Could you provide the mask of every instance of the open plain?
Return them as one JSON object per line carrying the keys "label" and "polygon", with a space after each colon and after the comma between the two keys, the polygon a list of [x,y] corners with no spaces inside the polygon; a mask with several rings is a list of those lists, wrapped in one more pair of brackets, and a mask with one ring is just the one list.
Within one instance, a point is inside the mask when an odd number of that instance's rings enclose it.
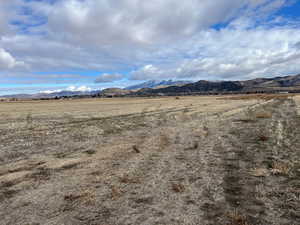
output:
{"label": "open plain", "polygon": [[296,225],[300,223],[300,96],[274,95],[270,96],[250,95],[246,96],[204,96],[182,97],[139,98],[85,99],[37,101],[0,102],[0,225],[10,225],[167,225]]}

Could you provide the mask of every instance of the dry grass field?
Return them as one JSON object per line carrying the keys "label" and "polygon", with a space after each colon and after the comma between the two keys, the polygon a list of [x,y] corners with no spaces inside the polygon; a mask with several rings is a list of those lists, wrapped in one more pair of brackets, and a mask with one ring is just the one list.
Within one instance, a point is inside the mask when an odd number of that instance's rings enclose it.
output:
{"label": "dry grass field", "polygon": [[214,96],[184,97],[91,99],[39,101],[0,102],[0,224],[9,225],[181,225],[300,225],[300,96],[272,96],[265,97],[252,95],[220,97]]}

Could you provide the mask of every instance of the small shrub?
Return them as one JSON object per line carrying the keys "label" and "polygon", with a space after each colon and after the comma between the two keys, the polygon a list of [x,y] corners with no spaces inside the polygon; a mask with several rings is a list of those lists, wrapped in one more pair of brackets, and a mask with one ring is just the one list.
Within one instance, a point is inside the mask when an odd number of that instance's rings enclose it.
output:
{"label": "small shrub", "polygon": [[181,193],[185,191],[185,189],[184,185],[176,183],[173,183],[172,186],[172,190],[177,193]]}
{"label": "small shrub", "polygon": [[227,216],[230,220],[230,225],[249,225],[251,224],[247,223],[246,218],[245,216],[241,215],[236,211],[230,213],[228,213]]}
{"label": "small shrub", "polygon": [[95,195],[93,191],[88,189],[89,190],[83,190],[79,193],[75,193],[69,194],[64,196],[64,200],[70,204],[72,204],[76,205],[82,203],[80,204],[90,205],[94,203],[95,199]]}
{"label": "small shrub", "polygon": [[113,200],[115,200],[121,197],[121,193],[122,194],[120,189],[115,186],[112,186],[111,191],[111,196]]}
{"label": "small shrub", "polygon": [[28,129],[33,129],[33,118],[32,113],[28,113],[26,116],[26,124]]}
{"label": "small shrub", "polygon": [[159,146],[160,150],[162,150],[166,148],[170,143],[169,137],[165,134],[161,134],[159,138]]}
{"label": "small shrub", "polygon": [[284,163],[277,162],[273,162],[271,172],[274,175],[288,175],[291,169],[289,165]]}

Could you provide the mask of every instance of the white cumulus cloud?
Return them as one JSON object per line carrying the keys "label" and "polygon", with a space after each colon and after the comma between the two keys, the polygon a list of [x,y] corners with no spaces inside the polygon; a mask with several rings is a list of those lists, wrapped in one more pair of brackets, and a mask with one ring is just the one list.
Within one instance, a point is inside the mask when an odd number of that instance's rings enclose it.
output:
{"label": "white cumulus cloud", "polygon": [[12,69],[16,67],[23,66],[25,66],[24,62],[17,61],[11,54],[4,49],[2,48],[0,48],[0,69]]}
{"label": "white cumulus cloud", "polygon": [[65,91],[80,92],[88,92],[92,91],[92,88],[89,87],[84,85],[82,86],[74,86],[72,85],[64,89],[58,89],[50,90],[40,91],[40,93],[49,94]]}
{"label": "white cumulus cloud", "polygon": [[89,87],[85,86],[80,86],[78,87],[74,86],[70,86],[65,90],[70,91],[76,91],[85,92],[93,90]]}
{"label": "white cumulus cloud", "polygon": [[143,80],[149,79],[182,78],[207,79],[245,79],[263,76],[275,76],[289,74],[296,74],[300,72],[300,50],[299,45],[300,37],[298,33],[299,26],[296,27],[287,25],[287,26],[276,27],[260,26],[250,29],[243,27],[239,28],[230,26],[219,31],[213,30],[203,31],[185,44],[170,52],[170,57],[173,57],[176,63],[170,63],[169,66],[163,65],[159,66],[147,65],[131,73],[131,78]]}
{"label": "white cumulus cloud", "polygon": [[[122,71],[131,72],[130,79],[138,80],[168,78],[219,79],[242,79],[259,76],[275,76],[282,74],[299,73],[299,47],[300,39],[299,32],[300,22],[295,19],[279,17],[273,18],[273,13],[294,1],[288,0],[187,0],[183,1],[173,0],[153,0],[149,1],[133,0],[66,0],[44,1],[0,0],[0,69],[10,72],[14,70],[28,70],[28,80],[39,72],[61,72],[59,74],[85,70],[100,73],[105,70],[113,73],[100,75],[95,82],[106,83],[123,79]],[[47,82],[57,82],[60,77],[47,78]],[[34,76],[34,79],[43,81],[43,76]],[[27,13],[22,12],[25,8]]]}

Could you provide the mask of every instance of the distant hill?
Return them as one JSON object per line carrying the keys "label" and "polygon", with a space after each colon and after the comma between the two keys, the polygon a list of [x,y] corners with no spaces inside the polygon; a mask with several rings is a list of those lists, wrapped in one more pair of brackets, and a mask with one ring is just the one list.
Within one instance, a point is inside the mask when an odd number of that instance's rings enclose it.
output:
{"label": "distant hill", "polygon": [[126,90],[134,90],[146,88],[161,88],[169,86],[177,86],[184,85],[190,83],[192,83],[192,81],[182,81],[164,80],[161,81],[157,80],[152,80],[148,81],[135,85],[124,88]]}
{"label": "distant hill", "polygon": [[213,82],[202,80],[197,82],[180,86],[170,86],[165,88],[153,89],[141,90],[141,92],[152,94],[164,93],[166,94],[171,93],[169,94],[176,93],[182,93],[203,92],[225,92],[236,91],[240,91],[244,88],[243,87],[240,83],[241,82],[231,81]]}
{"label": "distant hill", "polygon": [[197,82],[179,86],[170,86],[163,88],[149,89],[142,89],[137,92],[138,95],[149,94],[167,94],[198,93],[218,93],[239,92],[243,93],[248,92],[260,92],[283,91],[291,91],[300,90],[300,74],[293,76],[278,77],[272,78],[259,78],[250,80],[242,81],[219,81],[215,82],[202,80]]}
{"label": "distant hill", "polygon": [[300,92],[300,73],[299,75],[269,78],[259,78],[242,81],[215,81],[217,82],[202,80],[193,83],[188,81],[171,81],[173,80],[157,81],[153,80],[142,83],[138,85],[131,86],[124,89],[118,88],[108,88],[101,91],[100,90],[88,91],[63,91],[48,93],[26,94],[7,95],[1,97],[8,98],[36,98],[34,99],[43,98],[47,98],[79,96],[109,97],[116,96],[131,96],[154,95],[165,95],[188,94],[199,93],[203,94],[208,93],[244,93],[267,92],[279,92],[283,91]]}
{"label": "distant hill", "polygon": [[299,75],[289,76],[280,77],[270,78],[260,78],[241,82],[244,86],[251,87],[259,87],[263,88],[270,87],[289,87],[300,86],[300,73]]}
{"label": "distant hill", "polygon": [[42,93],[28,94],[19,94],[7,95],[1,96],[5,98],[9,98],[28,99],[35,99],[44,98],[67,97],[76,96],[89,95],[93,95],[99,93],[99,91],[56,91],[58,92],[53,92],[49,93],[45,92],[46,93],[40,92]]}
{"label": "distant hill", "polygon": [[103,96],[109,96],[124,95],[129,94],[130,92],[129,90],[125,90],[120,88],[109,88],[105,89],[99,92],[98,95]]}

